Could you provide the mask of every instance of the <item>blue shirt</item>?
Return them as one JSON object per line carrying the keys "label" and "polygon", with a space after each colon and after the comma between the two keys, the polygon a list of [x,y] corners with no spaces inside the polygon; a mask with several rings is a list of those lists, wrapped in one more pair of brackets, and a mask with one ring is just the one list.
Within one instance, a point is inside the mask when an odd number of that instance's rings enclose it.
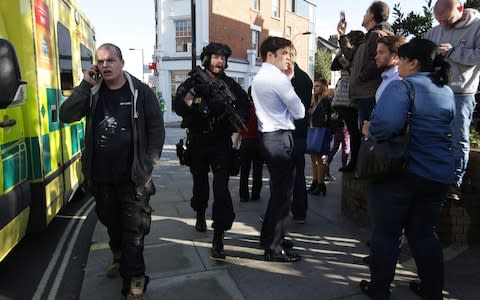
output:
{"label": "blue shirt", "polygon": [[258,73],[254,78],[252,84],[252,96],[255,106],[258,123],[258,130],[261,132],[272,132],[278,130],[295,130],[294,120],[303,118],[305,115],[305,108],[295,91],[287,75],[282,72],[279,68],[269,63],[264,62]]}
{"label": "blue shirt", "polygon": [[378,88],[376,92],[375,97],[377,103],[384,90],[389,83],[394,80],[399,80],[403,79],[398,75],[398,67],[396,64],[394,67],[390,69],[385,71],[381,74],[382,80],[382,81]]}

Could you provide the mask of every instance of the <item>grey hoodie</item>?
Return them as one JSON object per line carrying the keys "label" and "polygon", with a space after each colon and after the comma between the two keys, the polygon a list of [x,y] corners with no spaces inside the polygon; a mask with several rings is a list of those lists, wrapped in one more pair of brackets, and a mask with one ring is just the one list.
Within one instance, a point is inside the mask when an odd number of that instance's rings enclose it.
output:
{"label": "grey hoodie", "polygon": [[439,25],[431,29],[424,37],[438,44],[450,43],[453,47],[446,56],[446,60],[451,64],[451,81],[449,85],[456,94],[472,94],[476,93],[479,85],[480,65],[480,15],[478,11],[474,9],[465,9],[465,19],[459,22],[452,28],[447,29]]}

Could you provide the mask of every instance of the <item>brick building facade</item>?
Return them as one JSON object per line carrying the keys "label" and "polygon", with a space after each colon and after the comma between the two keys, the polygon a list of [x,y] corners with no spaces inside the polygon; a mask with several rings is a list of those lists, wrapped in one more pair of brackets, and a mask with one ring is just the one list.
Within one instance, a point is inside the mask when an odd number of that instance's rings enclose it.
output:
{"label": "brick building facade", "polygon": [[[293,40],[297,50],[297,63],[313,77],[314,59],[316,48],[314,27],[316,0],[251,0],[247,1],[225,0],[196,1],[196,59],[199,66],[199,56],[203,47],[210,42],[220,42],[228,44],[232,49],[232,55],[229,60],[229,67],[226,71],[228,75],[236,79],[246,90],[261,65],[259,49],[260,43],[270,35],[284,37]],[[166,102],[165,122],[170,122],[179,120],[173,109],[173,98],[177,87],[187,77],[192,65],[192,57],[191,50],[192,46],[191,1],[187,0],[157,0],[155,4],[156,14],[156,41],[154,59],[156,64],[155,77],[155,84],[157,92]]]}

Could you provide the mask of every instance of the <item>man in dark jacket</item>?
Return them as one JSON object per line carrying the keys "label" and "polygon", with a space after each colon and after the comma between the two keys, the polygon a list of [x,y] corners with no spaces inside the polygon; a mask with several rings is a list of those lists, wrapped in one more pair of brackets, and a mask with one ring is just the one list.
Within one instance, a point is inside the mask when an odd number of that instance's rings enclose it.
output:
{"label": "man in dark jacket", "polygon": [[[292,207],[291,209],[294,221],[301,224],[305,222],[306,214],[308,206],[308,201],[305,178],[305,160],[306,142],[308,122],[308,117],[306,114],[305,117],[294,121],[295,129],[293,132],[294,142],[294,159],[296,172],[295,173],[295,181],[294,185]],[[294,66],[294,76],[291,80],[292,86],[304,105],[306,111],[310,106],[312,95],[313,83],[308,74],[301,69],[295,61]]]}
{"label": "man in dark jacket", "polygon": [[246,92],[231,78],[225,75],[224,70],[228,66],[227,61],[232,52],[227,45],[219,43],[209,43],[203,50],[200,57],[204,70],[199,67],[191,71],[191,76],[183,83],[178,88],[175,99],[175,109],[177,114],[183,118],[182,127],[188,129],[188,150],[191,154],[190,170],[193,178],[193,195],[191,199],[191,206],[196,213],[196,230],[202,232],[207,231],[205,212],[208,206],[209,192],[208,172],[210,168],[213,173],[213,189],[214,199],[212,214],[214,234],[211,253],[213,258],[225,258],[223,239],[225,231],[231,228],[235,216],[228,184],[233,153],[231,136],[233,132],[241,131],[244,122],[248,117],[248,100]]}
{"label": "man in dark jacket", "polygon": [[[362,26],[368,31],[355,49],[348,41],[345,34],[346,30],[346,23],[341,20],[337,26],[337,30],[340,36],[339,43],[342,51],[348,60],[352,60],[350,72],[350,81],[349,94],[350,98],[354,100],[358,109],[358,128],[361,129],[364,121],[370,121],[371,113],[375,105],[375,94],[377,89],[381,82],[381,76],[382,70],[377,67],[375,61],[377,42],[382,36],[389,35],[393,35],[391,27],[387,22],[389,15],[389,6],[385,2],[379,1],[374,1],[367,10],[363,18]],[[353,135],[351,138],[351,162],[342,171],[354,171],[358,149],[356,146],[360,144],[360,135]]]}
{"label": "man in dark jacket", "polygon": [[156,192],[152,180],[152,171],[155,164],[159,162],[165,136],[163,119],[156,97],[149,87],[123,70],[124,63],[121,51],[116,45],[106,43],[100,46],[96,52],[97,65],[93,65],[84,71],[84,79],[60,108],[60,120],[65,123],[75,122],[86,116],[86,140],[82,160],[82,165],[87,187],[96,199],[96,212],[101,223],[107,227],[110,240],[109,244],[114,256],[113,262],[107,270],[107,276],[112,277],[119,273],[123,278],[122,293],[133,299],[142,299],[149,279],[145,274],[145,266],[143,252],[145,235],[149,233],[151,218],[150,196]]}

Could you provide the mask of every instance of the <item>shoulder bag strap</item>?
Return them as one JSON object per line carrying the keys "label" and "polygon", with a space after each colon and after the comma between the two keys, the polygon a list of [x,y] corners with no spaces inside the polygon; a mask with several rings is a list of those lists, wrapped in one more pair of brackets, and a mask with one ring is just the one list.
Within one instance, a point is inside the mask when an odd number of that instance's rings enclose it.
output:
{"label": "shoulder bag strap", "polygon": [[402,81],[407,87],[409,99],[409,109],[405,126],[405,130],[408,135],[409,135],[410,119],[413,110],[414,110],[415,90],[413,84],[409,80],[405,79],[402,80]]}

